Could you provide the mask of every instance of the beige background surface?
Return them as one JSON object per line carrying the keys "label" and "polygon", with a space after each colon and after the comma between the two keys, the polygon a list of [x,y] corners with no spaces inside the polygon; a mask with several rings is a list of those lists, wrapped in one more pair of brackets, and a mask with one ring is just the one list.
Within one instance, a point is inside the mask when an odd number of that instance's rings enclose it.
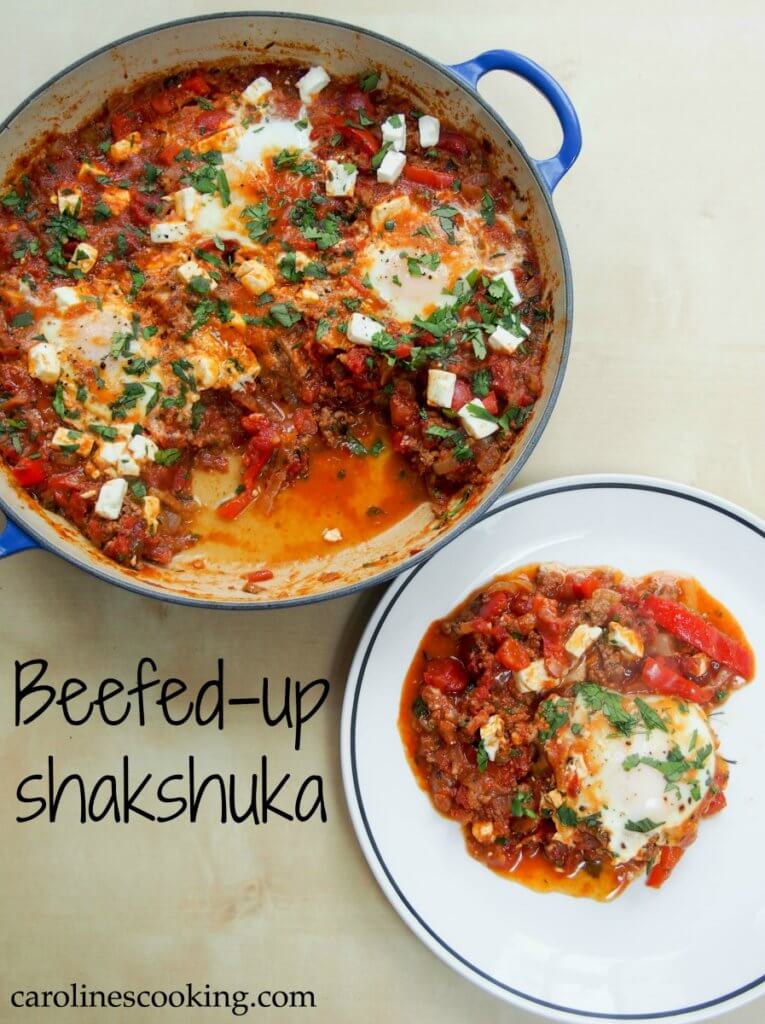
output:
{"label": "beige background surface", "polygon": [[[244,615],[200,612],[145,601],[95,581],[47,554],[29,553],[0,564],[1,883],[0,1020],[13,1020],[5,1001],[12,988],[58,988],[74,978],[102,987],[168,987],[188,980],[233,988],[314,988],[320,1009],[313,1012],[262,1012],[256,1019],[387,1022],[527,1021],[532,1018],[495,1001],[448,971],[409,933],[381,895],[358,849],[343,805],[337,748],[340,703],[352,650],[379,592],[287,613]],[[573,355],[563,393],[552,423],[518,484],[578,471],[639,471],[697,484],[764,514],[765,358],[761,312],[765,221],[765,134],[761,131],[765,21],[758,3],[657,2],[636,4],[481,1],[461,8],[398,1],[305,3],[283,6],[343,18],[396,37],[448,63],[498,45],[516,48],[543,63],[569,88],[586,134],[583,156],[556,196],[574,267],[576,302]],[[324,774],[330,818],[326,825],[213,826],[167,825],[16,825],[15,783],[21,775],[40,769],[47,754],[91,777],[112,769],[124,751],[141,771],[171,772],[193,751],[206,771],[252,771],[261,751],[269,753],[273,770]],[[70,731],[52,717],[24,730],[12,730],[12,659],[46,656],[55,675],[130,677],[139,654],[152,654],[163,672],[200,684],[224,656],[229,694],[246,693],[261,676],[332,679],[330,705],[308,729],[305,748],[296,756],[282,730],[264,730],[242,713],[221,733],[157,723],[112,730],[96,723]],[[209,0],[21,2],[5,2],[0,33],[0,106],[4,114],[54,70],[122,34],[171,18],[234,6]],[[484,91],[537,156],[552,152],[558,138],[553,116],[528,88],[498,73],[485,80]],[[167,1016],[113,1011],[95,1020],[161,1022]],[[761,1020],[762,1003],[727,1016],[731,1024]],[[225,1011],[197,1011],[192,1020],[224,1020]],[[61,1024],[85,1019],[80,1012],[58,1011]]]}

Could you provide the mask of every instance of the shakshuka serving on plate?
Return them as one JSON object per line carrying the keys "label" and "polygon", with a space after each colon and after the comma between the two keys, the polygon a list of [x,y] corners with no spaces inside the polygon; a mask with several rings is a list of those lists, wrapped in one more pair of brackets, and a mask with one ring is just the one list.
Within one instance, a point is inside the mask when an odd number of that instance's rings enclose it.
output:
{"label": "shakshuka serving on plate", "polygon": [[[45,507],[66,517],[108,556],[129,567],[168,563],[175,553],[210,535],[234,544],[240,530],[265,525],[273,509],[292,510],[290,556],[308,556],[370,538],[428,499],[443,516],[456,516],[509,452],[540,393],[548,309],[536,255],[519,213],[514,218],[512,182],[494,176],[485,145],[441,122],[427,102],[413,98],[373,69],[355,79],[332,79],[323,68],[280,64],[194,69],[110,98],[103,112],[72,134],[49,136],[19,164],[0,195],[0,452],[17,482]],[[303,509],[328,501],[338,512],[333,527],[307,537]]]}
{"label": "shakshuka serving on plate", "polygon": [[555,564],[522,568],[478,590],[451,614],[430,627],[413,662],[403,689],[399,723],[411,764],[437,810],[461,823],[470,853],[490,867],[535,888],[605,899],[616,895],[643,870],[651,887],[662,885],[695,837],[703,819],[724,809],[729,766],[719,751],[712,724],[714,711],[754,675],[754,656],[739,626],[726,609],[694,581],[659,572],[636,580],[611,569],[568,569]]}

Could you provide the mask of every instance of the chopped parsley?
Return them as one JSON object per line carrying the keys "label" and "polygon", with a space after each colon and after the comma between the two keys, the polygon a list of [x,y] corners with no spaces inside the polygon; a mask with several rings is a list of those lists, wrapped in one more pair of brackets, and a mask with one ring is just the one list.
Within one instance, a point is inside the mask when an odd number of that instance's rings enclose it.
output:
{"label": "chopped parsley", "polygon": [[274,220],[270,217],[268,203],[265,199],[258,203],[248,206],[243,209],[241,216],[245,223],[245,227],[250,238],[264,245],[274,237],[269,230]]}
{"label": "chopped parsley", "polygon": [[464,433],[460,429],[449,428],[436,424],[431,424],[425,430],[426,435],[444,440],[452,446],[452,453],[456,461],[461,462],[467,461],[473,458],[473,452]]}
{"label": "chopped parsley", "polygon": [[506,431],[512,426],[519,427],[524,423],[530,413],[530,409],[514,406],[509,406],[501,416],[497,417],[484,407],[472,402],[467,405],[467,411],[472,415],[479,419],[485,420],[496,424],[501,430]]}
{"label": "chopped parsley", "polygon": [[179,460],[182,454],[182,450],[175,448],[169,448],[162,450],[158,450],[155,455],[154,461],[158,464],[164,466],[171,466]]}
{"label": "chopped parsley", "polygon": [[376,70],[372,70],[362,74],[359,77],[359,86],[363,92],[370,92],[377,88],[380,80],[380,72]]}
{"label": "chopped parsley", "polygon": [[287,329],[290,329],[302,319],[302,313],[293,305],[289,303],[275,303],[270,307],[269,314],[270,321]]}
{"label": "chopped parsley", "polygon": [[625,830],[640,833],[647,833],[656,829],[663,823],[661,822],[655,822],[649,818],[644,818],[637,821],[628,820],[625,825]]}
{"label": "chopped parsley", "polygon": [[274,166],[277,170],[284,171],[289,171],[300,175],[304,177],[313,177],[317,171],[317,167],[316,163],[308,159],[300,160],[300,151],[283,149],[273,159]]}
{"label": "chopped parsley", "polygon": [[432,215],[438,220],[440,226],[450,243],[455,244],[457,243],[455,232],[454,218],[458,215],[460,211],[452,205],[445,204],[435,208],[431,211]]}
{"label": "chopped parsley", "polygon": [[620,695],[613,691],[605,689],[592,682],[584,682],[577,685],[575,692],[581,696],[590,712],[601,711],[617,731],[624,735],[631,735],[637,724],[637,718],[631,714],[624,708]]}
{"label": "chopped parsley", "polygon": [[407,266],[410,275],[415,276],[424,276],[424,268],[428,270],[436,270],[441,261],[439,253],[426,253],[418,257],[406,257]]}
{"label": "chopped parsley", "polygon": [[488,191],[484,191],[480,206],[481,215],[488,226],[494,225],[496,218],[495,204],[494,200]]}
{"label": "chopped parsley", "polygon": [[12,317],[10,323],[10,327],[14,329],[30,326],[34,321],[34,314],[28,310],[19,313]]}
{"label": "chopped parsley", "polygon": [[548,728],[539,732],[539,741],[545,742],[555,735],[558,730],[568,722],[569,718],[569,707],[568,702],[561,698],[557,699],[552,698],[543,702],[540,708],[540,712]]}
{"label": "chopped parsley", "polygon": [[513,795],[511,803],[511,816],[515,818],[527,817],[535,820],[538,816],[531,805],[533,798],[531,793],[525,790],[517,790]]}
{"label": "chopped parsley", "polygon": [[341,241],[339,218],[335,214],[329,213],[323,218],[318,218],[315,204],[323,202],[323,198],[313,194],[312,198],[296,200],[290,212],[290,222],[299,229],[305,238],[311,241],[315,241],[318,249],[323,250],[330,248]]}
{"label": "chopped parsley", "polygon": [[667,733],[668,730],[666,725],[657,712],[644,701],[636,696],[635,703],[648,733],[653,729],[658,729]]}

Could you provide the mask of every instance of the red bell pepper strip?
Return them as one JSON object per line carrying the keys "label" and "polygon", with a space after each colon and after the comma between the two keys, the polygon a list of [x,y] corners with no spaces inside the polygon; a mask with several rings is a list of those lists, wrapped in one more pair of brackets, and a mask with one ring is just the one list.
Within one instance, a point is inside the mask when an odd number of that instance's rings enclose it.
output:
{"label": "red bell pepper strip", "polygon": [[251,436],[244,454],[243,490],[239,493],[219,506],[216,511],[219,517],[229,520],[234,519],[250,505],[254,499],[259,477],[261,472],[270,459],[278,440],[277,430],[262,413],[251,413],[242,417],[242,426]]}
{"label": "red bell pepper strip", "polygon": [[226,520],[232,520],[236,518],[251,504],[254,499],[254,493],[245,489],[238,494],[224,502],[217,508],[216,512],[219,517]]}
{"label": "red bell pepper strip", "polygon": [[341,122],[337,124],[337,130],[343,137],[353,140],[357,142],[372,155],[376,153],[380,147],[380,143],[371,132],[365,129],[354,125],[349,125]]}
{"label": "red bell pepper strip", "polygon": [[654,595],[649,595],[644,600],[644,605],[659,626],[702,651],[716,661],[725,664],[745,678],[750,678],[754,670],[753,656],[750,649],[718,629],[706,620],[677,602]]}
{"label": "red bell pepper strip", "polygon": [[675,846],[663,846],[658,858],[649,871],[646,882],[647,885],[654,888],[659,888],[668,878],[676,865],[682,856],[684,851],[681,847]]}
{"label": "red bell pepper strip", "polygon": [[13,473],[16,480],[20,485],[26,488],[37,486],[43,482],[46,476],[44,467],[39,460],[32,460],[28,458],[22,457],[13,468]]}
{"label": "red bell pepper strip", "polygon": [[438,171],[425,167],[407,164],[404,169],[403,176],[406,180],[434,189],[452,189],[454,181],[454,175]]}
{"label": "red bell pepper strip", "polygon": [[442,658],[434,658],[427,663],[423,673],[424,682],[428,685],[436,688],[449,695],[458,695],[464,691],[468,682],[468,673],[461,661],[453,657],[446,657]]}
{"label": "red bell pepper strip", "polygon": [[642,679],[650,688],[652,692],[678,697],[682,699],[701,704],[709,702],[716,692],[714,687],[703,687],[681,675],[670,665],[662,659],[650,657],[644,661],[642,668]]}

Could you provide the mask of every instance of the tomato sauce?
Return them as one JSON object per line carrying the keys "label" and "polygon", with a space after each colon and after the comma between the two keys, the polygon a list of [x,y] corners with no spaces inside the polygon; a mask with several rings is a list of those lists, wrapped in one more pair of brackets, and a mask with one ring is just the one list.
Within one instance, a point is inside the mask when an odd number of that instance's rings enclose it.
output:
{"label": "tomato sauce", "polygon": [[[573,715],[571,700],[582,683],[599,698],[610,692],[622,710],[657,693],[674,695],[680,712],[697,699],[716,707],[754,675],[754,657],[741,627],[730,611],[693,578],[678,579],[662,572],[635,581],[612,569],[576,569],[530,565],[499,578],[472,594],[448,616],[430,625],[413,659],[402,688],[398,720],[400,734],[413,775],[439,811],[461,823],[468,851],[497,873],[541,892],[557,892],[605,901],[615,898],[649,864],[648,885],[660,885],[671,871],[651,866],[656,858],[676,864],[682,849],[694,839],[699,820],[724,808],[728,774],[726,761],[716,754],[713,784],[681,831],[671,834],[673,846],[650,844],[637,859],[617,862],[605,851],[597,823],[561,831],[556,817],[568,761],[557,767],[559,738],[554,735]],[[657,598],[659,613],[668,606],[675,615],[672,628],[683,634],[693,630],[709,651],[695,649],[681,636],[658,628],[651,611]],[[583,624],[595,634],[590,646],[576,657],[563,646]],[[487,756],[483,738],[490,723],[502,718],[499,735],[504,737],[495,761]],[[547,681],[530,691],[521,683],[532,664],[547,668]],[[630,654],[612,640],[601,648],[608,622],[617,622],[623,632],[607,635],[641,645]],[[747,669],[743,677],[713,657],[716,650]],[[628,732],[637,728],[638,715],[616,718]],[[516,671],[507,671],[507,659],[516,659]],[[653,662],[661,671],[639,672]]]}
{"label": "tomato sauce", "polygon": [[346,79],[286,62],[191,68],[110,97],[103,110],[73,133],[49,136],[14,168],[0,192],[0,458],[15,481],[46,508],[65,516],[108,556],[139,572],[144,563],[164,564],[191,546],[202,556],[284,561],[322,557],[380,534],[427,500],[436,515],[466,506],[511,452],[541,393],[552,308],[524,214],[515,210],[512,184],[498,175],[485,141],[440,122],[425,132],[421,102],[374,70]]}

